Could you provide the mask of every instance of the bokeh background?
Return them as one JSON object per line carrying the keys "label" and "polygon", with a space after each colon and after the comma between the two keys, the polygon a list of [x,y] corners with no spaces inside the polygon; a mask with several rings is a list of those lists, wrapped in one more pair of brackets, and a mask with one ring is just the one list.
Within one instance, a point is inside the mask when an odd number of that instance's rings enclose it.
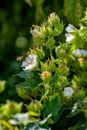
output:
{"label": "bokeh background", "polygon": [[0,95],[0,103],[5,103],[8,99],[17,101],[21,100],[20,98],[16,92],[16,90],[15,86],[19,81],[18,77],[14,76],[21,71],[21,69],[20,64],[22,63],[16,61],[17,57],[22,55],[26,55],[26,53],[31,46],[32,48],[33,40],[32,42],[32,37],[30,33],[30,30],[32,26],[32,24],[40,24],[42,20],[46,19],[48,15],[52,12],[56,12],[59,16],[60,18],[63,22],[65,27],[70,23],[79,28],[80,22],[79,20],[84,16],[84,11],[86,10],[87,4],[87,0],[0,0],[0,79],[1,81],[5,80],[6,82],[6,88]]}

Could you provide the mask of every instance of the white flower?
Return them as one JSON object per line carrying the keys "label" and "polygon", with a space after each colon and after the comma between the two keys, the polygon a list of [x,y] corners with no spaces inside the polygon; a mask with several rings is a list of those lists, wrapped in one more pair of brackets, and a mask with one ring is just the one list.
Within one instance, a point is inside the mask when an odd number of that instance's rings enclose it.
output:
{"label": "white flower", "polygon": [[57,14],[56,16],[54,11],[53,13],[50,14],[50,18],[54,19],[57,18]]}
{"label": "white flower", "polygon": [[71,34],[67,33],[66,35],[65,33],[66,41],[67,42],[69,42],[75,37]]}
{"label": "white flower", "polygon": [[66,27],[66,31],[69,33],[70,32],[74,32],[74,26],[70,24]]}
{"label": "white flower", "polygon": [[22,63],[21,68],[22,66],[24,70],[30,70],[36,66],[37,62],[37,58],[36,54],[32,54],[27,57],[25,59]]}
{"label": "white flower", "polygon": [[75,56],[82,55],[82,50],[80,49],[75,49],[73,52],[73,53]]}
{"label": "white flower", "polygon": [[30,33],[35,37],[37,37],[39,33],[38,30],[34,29],[35,30],[31,30]]}
{"label": "white flower", "polygon": [[83,57],[87,56],[87,50],[81,49],[75,49],[73,52],[74,55],[77,56],[83,56]]}
{"label": "white flower", "polygon": [[9,123],[13,125],[22,124],[26,124],[28,121],[28,113],[19,113],[15,115],[14,114],[13,119],[11,119],[10,118]]}
{"label": "white flower", "polygon": [[73,25],[69,24],[66,28],[66,32],[68,33],[65,34],[66,40],[66,42],[71,42],[74,37],[73,34],[70,33],[74,32],[75,29]]}
{"label": "white flower", "polygon": [[74,92],[74,91],[71,87],[67,87],[65,88],[64,89],[64,96],[70,98]]}

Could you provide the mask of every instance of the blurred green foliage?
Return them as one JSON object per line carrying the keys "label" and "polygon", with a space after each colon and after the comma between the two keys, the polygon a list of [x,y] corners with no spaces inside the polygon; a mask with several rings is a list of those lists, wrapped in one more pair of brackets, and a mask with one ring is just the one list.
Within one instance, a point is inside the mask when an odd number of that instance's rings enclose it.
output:
{"label": "blurred green foliage", "polygon": [[19,83],[19,79],[14,76],[13,75],[17,74],[20,70],[20,63],[17,62],[16,59],[18,56],[25,55],[29,47],[32,46],[33,40],[32,42],[31,36],[29,31],[32,24],[36,24],[45,19],[45,17],[47,17],[49,13],[54,12],[56,12],[63,21],[64,21],[65,25],[65,26],[69,23],[71,23],[75,25],[75,26],[79,26],[79,19],[83,16],[84,12],[85,9],[87,5],[87,1],[85,0],[12,0],[14,1],[8,0],[4,0],[6,1],[0,0],[0,80],[6,80],[6,88],[0,96],[0,102],[5,102],[7,98],[12,99],[18,99],[18,97],[15,90],[15,83],[16,85],[18,81]]}

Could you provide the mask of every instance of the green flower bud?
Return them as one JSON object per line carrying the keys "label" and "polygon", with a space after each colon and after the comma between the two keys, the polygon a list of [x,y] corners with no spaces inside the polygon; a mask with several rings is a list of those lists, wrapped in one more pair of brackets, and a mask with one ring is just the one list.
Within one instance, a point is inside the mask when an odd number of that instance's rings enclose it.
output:
{"label": "green flower bud", "polygon": [[66,52],[65,51],[65,50],[61,48],[61,46],[58,47],[57,46],[55,50],[57,57],[61,57],[59,56],[64,57],[65,57]]}
{"label": "green flower bud", "polygon": [[36,52],[39,58],[42,59],[45,57],[45,54],[43,50],[42,51],[42,46],[39,50],[39,48],[36,48]]}
{"label": "green flower bud", "polygon": [[41,108],[42,110],[42,106],[41,102],[40,102],[36,100],[32,101],[29,105],[30,106],[27,106],[28,111],[36,112],[40,114]]}
{"label": "green flower bud", "polygon": [[55,13],[54,11],[52,14],[51,12],[49,19],[48,17],[48,21],[51,25],[56,19],[61,20],[59,18]]}

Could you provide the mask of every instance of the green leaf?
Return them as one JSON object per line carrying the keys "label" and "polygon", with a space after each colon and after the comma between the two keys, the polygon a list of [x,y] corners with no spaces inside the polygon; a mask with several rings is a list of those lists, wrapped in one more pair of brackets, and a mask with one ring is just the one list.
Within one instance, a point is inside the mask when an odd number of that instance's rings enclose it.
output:
{"label": "green leaf", "polygon": [[34,89],[41,81],[40,77],[37,71],[29,72],[31,71],[23,71],[17,75],[21,77],[21,78],[25,78],[25,81],[17,85],[17,87],[22,88],[27,88]]}
{"label": "green leaf", "polygon": [[[30,96],[35,94],[37,97],[38,95],[39,94],[35,91],[38,90],[38,84],[41,83],[41,80],[39,75],[37,71],[29,72],[31,71],[24,71],[18,74],[18,76],[22,77],[20,78],[25,78],[25,81],[20,83],[21,84],[17,84],[16,87],[18,91],[18,94],[23,97],[27,96],[26,97],[28,96],[29,98]],[[33,93],[34,91],[34,94]]]}
{"label": "green leaf", "polygon": [[35,117],[39,117],[40,115],[40,113],[32,111],[30,111],[28,112],[29,116]]}
{"label": "green leaf", "polygon": [[85,44],[85,40],[83,39],[82,38],[78,32],[76,32],[73,40],[72,39],[72,44],[71,51],[75,50],[77,48],[82,48],[83,49]]}
{"label": "green leaf", "polygon": [[68,117],[68,118],[78,115],[81,111],[80,110],[76,110],[75,112],[69,114]]}
{"label": "green leaf", "polygon": [[23,82],[19,84],[17,84],[17,88],[21,88],[20,89],[22,88],[27,89],[31,88],[30,89],[33,87],[29,86],[30,85],[29,82],[25,82],[27,81]]}
{"label": "green leaf", "polygon": [[85,26],[81,26],[80,31],[79,29],[79,34],[80,34],[82,39],[86,40],[87,38],[87,27]]}
{"label": "green leaf", "polygon": [[53,114],[52,115],[55,120],[58,116],[58,114],[62,107],[62,105],[58,103],[59,101],[57,100],[59,100],[57,96],[55,97],[52,98],[54,99],[47,100],[44,102],[44,106],[42,112],[42,113],[46,118],[49,114]]}
{"label": "green leaf", "polygon": [[52,117],[52,114],[49,114],[45,119],[40,121],[39,124],[43,125],[47,122],[50,117]]}
{"label": "green leaf", "polygon": [[39,117],[41,113],[41,110],[43,106],[42,106],[41,102],[40,102],[36,100],[32,101],[29,105],[26,105],[28,112],[29,116],[34,117]]}
{"label": "green leaf", "polygon": [[28,77],[29,71],[23,71],[18,74],[16,75],[19,76],[20,78],[24,78]]}
{"label": "green leaf", "polygon": [[76,48],[84,48],[84,45],[85,41],[86,40],[82,39],[81,38],[77,33],[75,37],[72,41],[72,43],[75,47]]}
{"label": "green leaf", "polygon": [[37,124],[31,124],[27,126],[24,130],[50,130],[52,129],[48,128],[41,127]]}
{"label": "green leaf", "polygon": [[27,70],[23,71],[16,75],[19,76],[21,78],[30,78],[31,77],[32,78],[35,74],[36,76],[38,72],[36,71],[25,71]]}
{"label": "green leaf", "polygon": [[56,74],[54,74],[49,84],[52,85],[54,85],[56,81],[57,81],[59,76],[57,72]]}

